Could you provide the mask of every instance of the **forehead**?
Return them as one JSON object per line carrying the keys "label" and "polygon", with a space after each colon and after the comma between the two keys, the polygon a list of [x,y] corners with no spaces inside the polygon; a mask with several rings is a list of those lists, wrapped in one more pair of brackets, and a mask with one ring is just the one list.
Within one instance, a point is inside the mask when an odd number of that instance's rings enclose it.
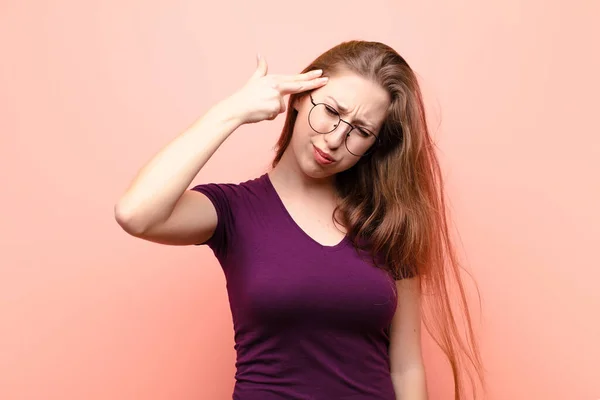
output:
{"label": "forehead", "polygon": [[368,118],[375,123],[382,121],[385,117],[390,103],[390,97],[386,90],[377,83],[367,79],[350,71],[343,71],[331,75],[327,84],[313,93],[320,98],[319,100],[327,98],[332,99],[352,114],[356,114],[363,118]]}

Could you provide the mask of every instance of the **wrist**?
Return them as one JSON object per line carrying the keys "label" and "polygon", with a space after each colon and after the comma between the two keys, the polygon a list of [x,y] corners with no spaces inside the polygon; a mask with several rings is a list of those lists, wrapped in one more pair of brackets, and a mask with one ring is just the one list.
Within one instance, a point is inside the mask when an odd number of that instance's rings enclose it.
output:
{"label": "wrist", "polygon": [[218,103],[213,109],[212,111],[216,117],[228,125],[232,125],[236,128],[246,123],[247,119],[246,113],[240,105],[238,99],[237,100],[234,94]]}
{"label": "wrist", "polygon": [[239,114],[235,112],[228,102],[223,101],[214,105],[200,118],[195,121],[185,135],[194,135],[199,134],[203,137],[210,136],[219,141],[223,141],[230,135],[240,126],[243,124],[243,120]]}

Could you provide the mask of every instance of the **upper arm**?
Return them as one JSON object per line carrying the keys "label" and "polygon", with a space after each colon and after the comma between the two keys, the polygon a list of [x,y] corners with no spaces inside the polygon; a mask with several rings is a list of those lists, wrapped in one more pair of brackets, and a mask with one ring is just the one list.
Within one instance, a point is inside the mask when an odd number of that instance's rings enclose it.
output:
{"label": "upper arm", "polygon": [[217,226],[218,219],[215,207],[210,199],[203,193],[193,190],[186,190],[179,199],[170,216],[163,222],[152,225],[143,231],[134,235],[146,240],[158,243],[172,245],[190,245],[203,243],[210,239],[214,233]]}
{"label": "upper arm", "polygon": [[395,281],[398,296],[397,303],[397,308],[392,321],[390,332],[390,353],[391,373],[398,374],[415,367],[422,368],[423,364],[421,345],[421,298],[420,277],[415,277]]}

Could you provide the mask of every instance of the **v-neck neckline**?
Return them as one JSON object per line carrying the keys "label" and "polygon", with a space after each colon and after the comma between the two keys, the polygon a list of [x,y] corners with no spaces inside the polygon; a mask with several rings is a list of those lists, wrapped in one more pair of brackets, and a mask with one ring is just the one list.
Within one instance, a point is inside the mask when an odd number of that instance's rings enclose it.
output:
{"label": "v-neck neckline", "polygon": [[273,184],[268,173],[264,173],[264,178],[272,194],[283,214],[288,221],[299,234],[321,249],[327,251],[337,251],[345,248],[349,241],[347,233],[337,244],[329,245],[322,244],[309,235],[305,230],[301,228],[291,215]]}

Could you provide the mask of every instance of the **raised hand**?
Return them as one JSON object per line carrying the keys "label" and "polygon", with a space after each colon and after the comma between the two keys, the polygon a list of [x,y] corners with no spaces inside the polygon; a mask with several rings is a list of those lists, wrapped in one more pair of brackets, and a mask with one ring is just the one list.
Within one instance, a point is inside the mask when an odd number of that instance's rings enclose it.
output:
{"label": "raised hand", "polygon": [[280,114],[286,111],[285,96],[290,94],[299,93],[318,88],[326,84],[328,78],[322,76],[322,70],[316,70],[301,74],[289,75],[268,75],[268,66],[266,60],[259,55],[257,59],[257,67],[250,79],[242,88],[230,98],[240,118],[242,123],[254,123],[265,120],[273,120]]}

